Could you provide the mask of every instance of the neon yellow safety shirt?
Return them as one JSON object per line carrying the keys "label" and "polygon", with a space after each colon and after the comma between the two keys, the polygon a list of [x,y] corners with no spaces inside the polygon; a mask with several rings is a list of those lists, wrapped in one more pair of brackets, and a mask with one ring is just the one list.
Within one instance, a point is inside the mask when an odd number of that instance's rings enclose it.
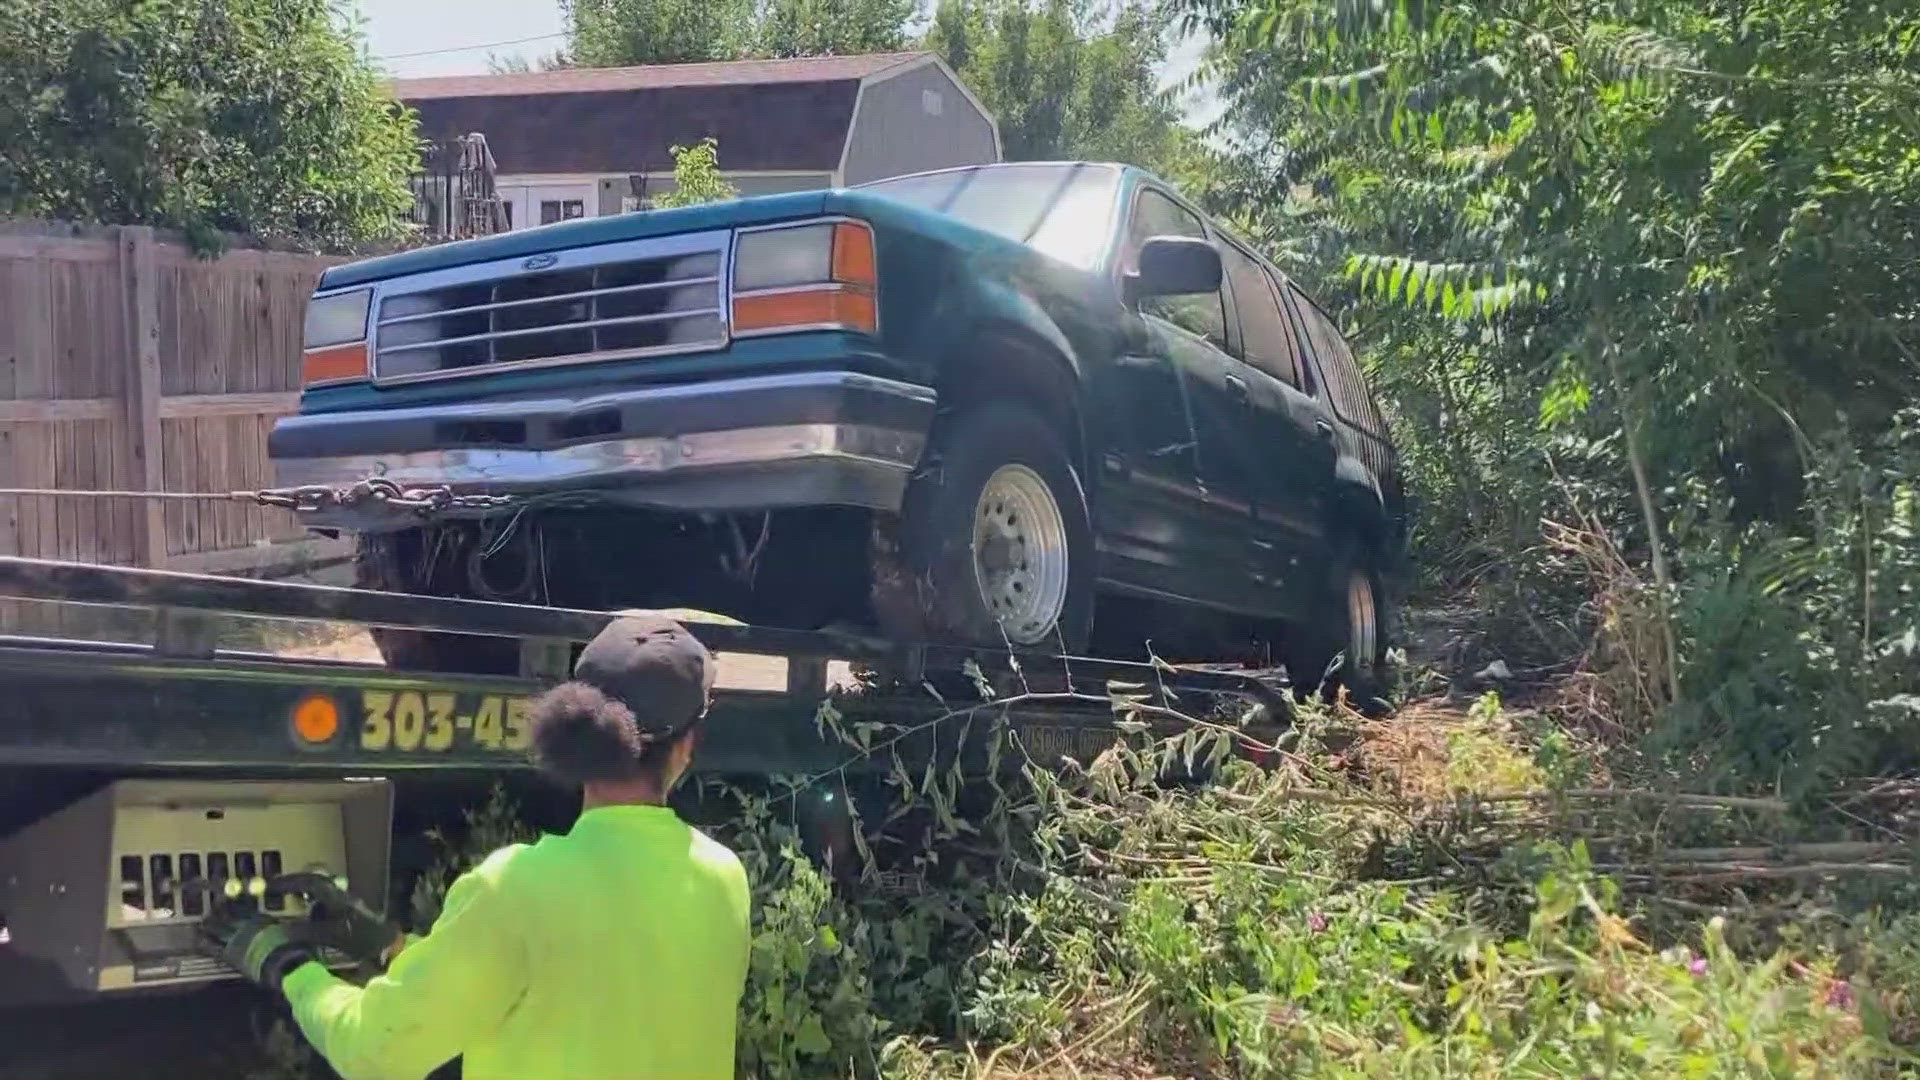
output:
{"label": "neon yellow safety shirt", "polygon": [[381,976],[358,988],[310,961],[287,975],[282,984],[300,1028],[344,1080],[418,1080],[458,1054],[467,1080],[733,1080],[736,1013],[744,986],[750,943],[748,885],[736,856],[662,807],[622,805],[584,811],[568,834],[503,848],[455,882],[430,933],[408,944]]}

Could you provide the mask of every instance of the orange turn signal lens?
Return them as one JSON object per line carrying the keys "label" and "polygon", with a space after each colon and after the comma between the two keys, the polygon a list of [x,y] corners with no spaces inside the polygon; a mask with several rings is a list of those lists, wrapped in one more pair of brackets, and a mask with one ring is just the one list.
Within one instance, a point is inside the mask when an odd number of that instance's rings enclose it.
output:
{"label": "orange turn signal lens", "polygon": [[831,276],[835,282],[872,288],[877,284],[873,235],[870,227],[863,223],[842,220],[834,227],[831,261]]}
{"label": "orange turn signal lens", "polygon": [[292,715],[292,723],[295,733],[302,741],[312,744],[321,744],[331,741],[340,729],[340,717],[338,705],[331,696],[320,694],[310,694],[297,704]]}
{"label": "orange turn signal lens", "polygon": [[877,310],[871,293],[840,285],[784,291],[739,295],[733,299],[733,323],[735,333],[752,333],[776,330],[823,329],[845,329],[873,333],[877,330]]}
{"label": "orange turn signal lens", "polygon": [[306,350],[303,354],[302,368],[303,384],[309,387],[320,384],[367,379],[370,370],[367,343],[362,341]]}

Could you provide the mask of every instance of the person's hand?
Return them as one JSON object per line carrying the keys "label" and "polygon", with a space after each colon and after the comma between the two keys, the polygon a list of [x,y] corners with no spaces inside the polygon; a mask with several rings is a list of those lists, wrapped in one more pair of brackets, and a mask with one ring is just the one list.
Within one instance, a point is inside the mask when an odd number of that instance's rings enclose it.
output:
{"label": "person's hand", "polygon": [[397,925],[380,917],[332,878],[321,873],[295,873],[275,880],[274,888],[283,893],[302,896],[308,906],[307,918],[292,923],[290,931],[295,940],[306,944],[334,949],[357,961],[374,963],[384,967],[404,942],[404,935]]}
{"label": "person's hand", "polygon": [[309,945],[294,940],[280,921],[257,911],[220,903],[200,924],[200,943],[202,951],[223,961],[252,981],[278,993],[285,974],[314,957]]}

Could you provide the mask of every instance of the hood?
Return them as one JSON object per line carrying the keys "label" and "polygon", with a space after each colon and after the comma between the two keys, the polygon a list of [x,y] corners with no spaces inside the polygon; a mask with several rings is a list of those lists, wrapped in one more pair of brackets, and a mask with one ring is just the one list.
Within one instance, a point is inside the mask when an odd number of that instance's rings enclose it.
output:
{"label": "hood", "polygon": [[814,191],[768,195],[694,206],[579,219],[487,237],[449,243],[335,266],[322,273],[317,289],[326,290],[366,284],[398,276],[441,270],[475,263],[656,236],[764,224],[826,213],[833,197],[844,193]]}

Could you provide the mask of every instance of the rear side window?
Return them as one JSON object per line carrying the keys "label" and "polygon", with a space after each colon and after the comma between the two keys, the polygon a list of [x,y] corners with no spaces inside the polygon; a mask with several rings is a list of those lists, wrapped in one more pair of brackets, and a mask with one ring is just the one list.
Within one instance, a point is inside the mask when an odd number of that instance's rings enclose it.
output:
{"label": "rear side window", "polygon": [[1344,420],[1379,438],[1386,438],[1385,424],[1366,387],[1351,349],[1324,314],[1291,284],[1294,306],[1305,329],[1309,344],[1319,361],[1335,411]]}
{"label": "rear side window", "polygon": [[1232,289],[1241,332],[1243,359],[1249,364],[1296,388],[1301,386],[1298,350],[1267,273],[1253,258],[1231,243],[1219,245],[1224,265]]}
{"label": "rear side window", "polygon": [[[1137,268],[1138,253],[1146,240],[1158,236],[1174,236],[1209,239],[1200,219],[1160,192],[1147,188],[1141,190],[1134,203],[1122,256],[1123,270],[1130,273]],[[1225,319],[1221,293],[1149,298],[1142,303],[1142,310],[1206,338],[1218,348],[1226,349]]]}

